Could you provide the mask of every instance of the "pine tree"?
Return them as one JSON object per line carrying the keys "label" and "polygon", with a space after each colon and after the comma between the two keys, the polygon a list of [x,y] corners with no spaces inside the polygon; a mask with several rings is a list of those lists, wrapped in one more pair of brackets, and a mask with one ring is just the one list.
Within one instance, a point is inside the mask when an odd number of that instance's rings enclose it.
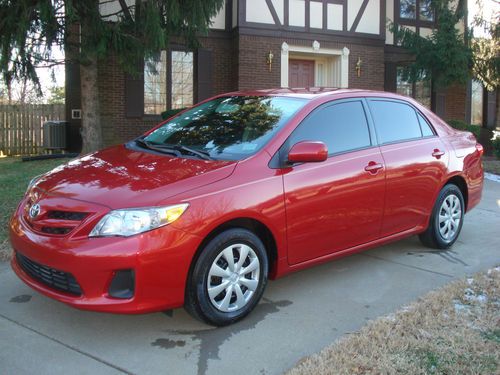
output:
{"label": "pine tree", "polygon": [[430,36],[423,38],[410,29],[391,24],[390,28],[394,33],[399,45],[409,51],[414,56],[414,60],[406,69],[406,79],[414,82],[422,78],[431,79],[435,87],[446,87],[455,83],[465,84],[470,77],[470,71],[472,64],[472,52],[468,42],[470,36],[468,32],[464,34],[458,29],[457,25],[464,22],[466,1],[461,0],[457,2],[449,0],[432,0],[432,4],[435,14],[437,26]]}
{"label": "pine tree", "polygon": [[[197,43],[197,36],[207,32],[211,19],[221,7],[224,0],[118,0],[114,0],[118,10],[113,14],[103,15],[100,11],[100,5],[112,3],[108,0],[0,0],[0,73],[7,84],[15,79],[29,79],[40,89],[39,81],[36,70],[37,66],[49,66],[70,61],[80,65],[82,104],[82,126],[83,152],[93,151],[102,147],[102,139],[100,119],[97,69],[99,62],[110,56],[114,56],[126,72],[137,74],[138,59],[151,58],[168,46],[169,38],[174,35],[183,39],[188,46],[195,47]],[[57,47],[70,52],[63,61],[56,59],[53,52]]]}

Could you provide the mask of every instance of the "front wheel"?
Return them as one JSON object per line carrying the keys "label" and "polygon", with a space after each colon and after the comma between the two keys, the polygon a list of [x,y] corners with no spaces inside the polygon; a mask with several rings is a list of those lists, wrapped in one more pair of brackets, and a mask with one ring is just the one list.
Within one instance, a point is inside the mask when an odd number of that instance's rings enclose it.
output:
{"label": "front wheel", "polygon": [[236,228],[222,232],[209,242],[202,250],[194,266],[187,286],[185,308],[193,316],[212,325],[223,326],[236,322],[249,314],[259,301],[267,284],[268,260],[265,248],[261,240],[253,233],[245,229]]}
{"label": "front wheel", "polygon": [[419,235],[421,242],[426,246],[439,249],[446,249],[452,246],[457,239],[462,228],[465,211],[464,199],[461,191],[455,184],[449,184],[444,186],[439,195],[433,209],[428,228],[425,232]]}

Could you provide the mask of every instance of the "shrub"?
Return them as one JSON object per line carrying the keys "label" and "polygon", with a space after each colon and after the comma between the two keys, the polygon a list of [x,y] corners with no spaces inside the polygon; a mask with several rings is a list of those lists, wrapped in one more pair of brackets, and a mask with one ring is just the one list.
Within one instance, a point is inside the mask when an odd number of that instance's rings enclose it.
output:
{"label": "shrub", "polygon": [[173,109],[172,109],[162,112],[161,115],[162,119],[165,120],[169,118],[186,109],[186,107],[183,108]]}
{"label": "shrub", "polygon": [[496,156],[496,157],[500,159],[500,132],[496,131],[494,131],[493,134],[493,138],[491,138],[491,142],[493,147],[493,151]]}
{"label": "shrub", "polygon": [[449,120],[448,123],[450,126],[456,129],[461,130],[472,132],[475,136],[477,138],[479,138],[481,131],[481,127],[482,126],[469,124],[463,121],[459,120]]}

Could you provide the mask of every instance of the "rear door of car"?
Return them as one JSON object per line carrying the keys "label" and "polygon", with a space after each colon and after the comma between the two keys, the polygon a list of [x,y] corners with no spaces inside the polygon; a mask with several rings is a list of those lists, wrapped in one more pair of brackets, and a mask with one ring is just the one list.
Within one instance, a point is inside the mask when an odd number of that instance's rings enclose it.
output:
{"label": "rear door of car", "polygon": [[385,189],[385,173],[382,156],[374,138],[374,134],[370,124],[364,99],[353,99],[327,103],[316,109],[297,127],[280,150],[285,156],[294,144],[303,141],[323,141],[329,149],[329,158],[323,162],[298,164],[283,168],[283,176],[286,210],[289,264],[296,264],[374,240],[379,236],[382,221]]}
{"label": "rear door of car", "polygon": [[381,98],[374,98],[367,100],[373,120],[378,141],[386,167],[386,188],[384,217],[381,232],[381,236],[387,236],[415,228],[420,225],[425,225],[427,219],[433,206],[435,197],[446,172],[449,158],[447,150],[433,129],[429,122],[419,110],[406,101]]}

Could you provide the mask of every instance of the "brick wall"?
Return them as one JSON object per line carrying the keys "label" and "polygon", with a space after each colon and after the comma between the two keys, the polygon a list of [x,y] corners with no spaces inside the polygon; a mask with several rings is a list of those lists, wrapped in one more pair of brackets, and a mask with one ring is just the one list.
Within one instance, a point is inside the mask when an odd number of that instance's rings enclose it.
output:
{"label": "brick wall", "polygon": [[[260,36],[254,35],[240,35],[235,31],[230,34],[221,32],[200,39],[202,48],[210,50],[212,54],[212,95],[237,90],[274,88],[280,87],[281,75],[281,46],[284,41],[293,46],[311,46],[313,41],[304,39]],[[101,113],[101,118],[103,129],[103,140],[105,145],[117,144],[138,136],[155,125],[161,120],[159,116],[145,116],[137,118],[126,118],[125,113],[125,74],[113,57],[99,64],[99,82]],[[321,48],[340,49],[346,47],[350,50],[349,61],[349,88],[360,88],[376,90],[384,90],[384,47],[367,44],[343,43],[332,40],[319,40]],[[445,119],[465,119],[466,99],[466,87],[452,87],[446,91]],[[270,72],[266,60],[269,50],[274,54],[272,69]],[[361,77],[357,76],[355,67],[359,57],[362,61]],[[67,107],[80,108],[80,104],[69,102]],[[71,77],[67,82],[76,82]]]}
{"label": "brick wall", "polygon": [[448,87],[445,91],[445,110],[444,121],[455,120],[466,121],[467,91],[465,85],[455,85]]}
{"label": "brick wall", "polygon": [[[248,35],[240,35],[238,49],[239,56],[238,77],[239,90],[280,87],[281,77],[281,46],[284,41],[289,45],[310,47],[313,41],[300,39],[267,37]],[[350,52],[349,61],[349,88],[360,88],[378,90],[384,90],[384,48],[379,46],[364,45],[347,43],[340,43],[329,40],[319,40],[321,48],[336,49],[349,48]],[[265,60],[271,50],[274,56],[271,73]],[[361,76],[357,77],[355,66],[359,56],[362,61],[362,69]]]}
{"label": "brick wall", "polygon": [[[101,119],[103,130],[103,141],[105,145],[117,144],[136,137],[148,130],[161,121],[160,116],[144,116],[140,118],[126,118],[125,113],[125,75],[115,58],[111,57],[99,64],[99,82]],[[212,71],[213,95],[238,89],[235,78],[236,55],[233,50],[235,44],[233,38],[218,36],[210,38],[200,38],[202,48],[212,51]],[[196,70],[196,63],[194,69]]]}

